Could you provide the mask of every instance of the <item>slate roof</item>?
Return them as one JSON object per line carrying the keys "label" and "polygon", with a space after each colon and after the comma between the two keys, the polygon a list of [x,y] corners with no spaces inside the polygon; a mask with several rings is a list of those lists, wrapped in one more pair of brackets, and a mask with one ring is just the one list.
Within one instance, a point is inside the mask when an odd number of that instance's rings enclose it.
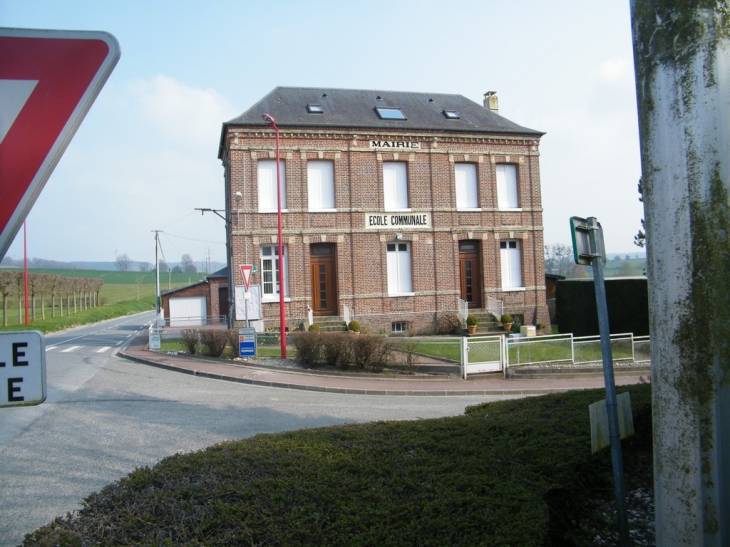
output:
{"label": "slate roof", "polygon": [[[267,113],[275,119],[278,128],[309,127],[332,128],[357,128],[377,130],[395,129],[514,134],[541,136],[545,133],[521,126],[493,112],[481,105],[461,95],[451,94],[403,92],[322,88],[277,87],[241,115],[223,124],[221,139],[221,146],[228,126],[266,126],[261,114]],[[381,119],[375,111],[376,107],[400,107],[407,120]],[[310,113],[306,107],[311,104],[322,105],[322,114]],[[444,110],[456,111],[460,119],[449,119],[443,114]]]}

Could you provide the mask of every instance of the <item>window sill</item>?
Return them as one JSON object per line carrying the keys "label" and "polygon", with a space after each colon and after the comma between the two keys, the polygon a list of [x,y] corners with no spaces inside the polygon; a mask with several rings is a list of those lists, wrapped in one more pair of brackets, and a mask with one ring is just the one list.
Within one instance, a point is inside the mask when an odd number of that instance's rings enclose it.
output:
{"label": "window sill", "polygon": [[457,207],[456,211],[459,212],[481,212],[482,208],[481,207],[473,208],[463,207],[465,208],[459,207]]}
{"label": "window sill", "polygon": [[337,212],[337,209],[335,208],[320,209],[316,208],[310,208],[307,212],[314,213],[319,213],[324,212],[326,213]]}
{"label": "window sill", "polygon": [[412,210],[411,208],[397,209],[384,208],[384,212],[388,213],[393,212],[411,212]]}
{"label": "window sill", "polygon": [[510,287],[504,288],[503,286],[502,291],[503,292],[524,292],[526,291],[526,287]]}
{"label": "window sill", "polygon": [[388,297],[404,297],[415,296],[415,292],[409,292],[407,293],[396,293],[388,294]]}
{"label": "window sill", "polygon": [[[262,304],[267,303],[279,303],[279,298],[270,298],[262,297],[261,302]],[[285,297],[284,300],[285,304],[287,302],[291,302],[291,298],[289,297]]]}
{"label": "window sill", "polygon": [[[263,210],[260,210],[257,212],[262,213],[272,213],[276,214],[278,213],[278,209],[267,209]],[[282,213],[284,213],[288,212],[288,209],[284,208],[282,208]]]}
{"label": "window sill", "polygon": [[501,212],[521,212],[524,210],[521,208],[499,208],[498,210]]}

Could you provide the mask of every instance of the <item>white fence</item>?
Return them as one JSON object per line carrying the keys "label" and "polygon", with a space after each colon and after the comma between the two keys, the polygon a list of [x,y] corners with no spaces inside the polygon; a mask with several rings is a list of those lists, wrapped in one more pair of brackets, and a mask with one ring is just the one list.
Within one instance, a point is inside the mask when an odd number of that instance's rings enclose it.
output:
{"label": "white fence", "polygon": [[[462,339],[462,377],[481,372],[503,371],[506,377],[508,368],[523,367],[547,368],[602,367],[602,357],[600,336],[574,337],[570,334],[531,337],[499,336],[471,337]],[[631,333],[611,335],[613,365],[619,367],[648,365],[650,361],[650,340],[648,336],[634,337]]]}

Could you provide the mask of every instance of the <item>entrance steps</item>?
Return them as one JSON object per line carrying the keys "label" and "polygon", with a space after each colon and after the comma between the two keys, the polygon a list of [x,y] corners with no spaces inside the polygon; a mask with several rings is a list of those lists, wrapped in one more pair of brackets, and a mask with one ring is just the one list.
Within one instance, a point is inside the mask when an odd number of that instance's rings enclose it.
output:
{"label": "entrance steps", "polygon": [[319,325],[320,329],[320,332],[345,332],[348,330],[343,318],[339,316],[313,316],[313,324]]}
{"label": "entrance steps", "polygon": [[470,308],[467,315],[473,315],[477,317],[478,321],[477,327],[475,335],[496,334],[504,333],[505,332],[498,318],[484,308]]}

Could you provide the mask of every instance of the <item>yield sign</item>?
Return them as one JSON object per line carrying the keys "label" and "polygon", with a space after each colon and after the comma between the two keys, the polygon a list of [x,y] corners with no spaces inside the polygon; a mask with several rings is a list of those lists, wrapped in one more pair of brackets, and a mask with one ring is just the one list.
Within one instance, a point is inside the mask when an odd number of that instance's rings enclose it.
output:
{"label": "yield sign", "polygon": [[0,141],[0,258],[1,260],[81,122],[115,66],[120,56],[119,44],[111,34],[98,32],[11,29],[0,28]]}
{"label": "yield sign", "polygon": [[252,265],[240,265],[242,275],[246,292],[248,292],[250,287],[250,283],[252,271]]}

